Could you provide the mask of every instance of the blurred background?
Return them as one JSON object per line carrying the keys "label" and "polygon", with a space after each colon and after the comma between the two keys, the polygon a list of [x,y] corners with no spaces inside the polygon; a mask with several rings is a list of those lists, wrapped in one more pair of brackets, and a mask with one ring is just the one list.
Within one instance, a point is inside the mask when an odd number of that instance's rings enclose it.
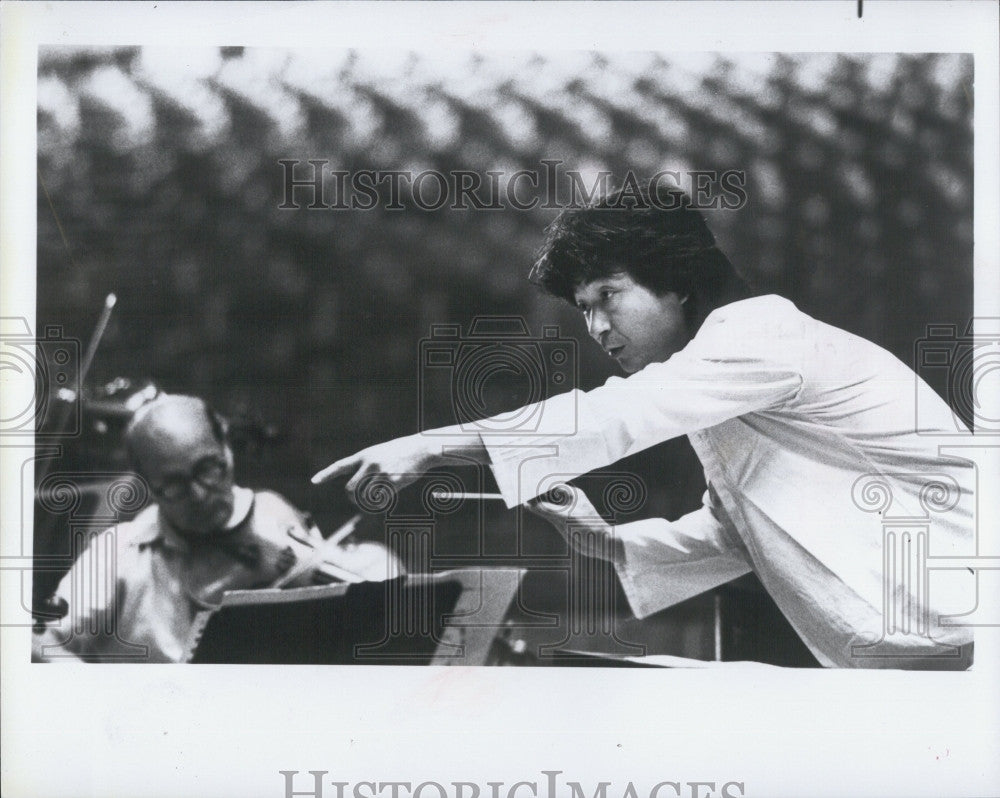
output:
{"label": "blurred background", "polygon": [[[422,210],[404,186],[393,211],[387,189],[373,210],[309,209],[311,195],[300,188],[288,203],[285,160],[299,161],[294,177],[310,178],[309,159],[320,159],[326,171],[386,170],[499,172],[502,187],[518,169],[542,174],[538,197],[546,192],[543,159],[557,160],[592,183],[601,172],[647,176],[662,170],[742,171],[747,201],[740,209],[705,211],[721,247],[758,291],[786,295],[808,314],[871,339],[912,365],[914,345],[930,323],[965,326],[972,313],[973,62],[960,54],[839,54],[477,53],[132,48],[43,48],[38,65],[38,329],[59,325],[64,335],[88,341],[108,292],[119,299],[83,389],[99,399],[152,382],[164,389],[204,396],[240,427],[238,477],[243,484],[277,490],[331,531],[354,512],[339,486],[311,487],[307,478],[321,467],[368,444],[455,419],[447,381],[421,380],[421,345],[436,324],[468,325],[482,314],[520,317],[535,340],[545,324],[558,324],[561,337],[577,340],[578,385],[591,389],[615,372],[571,308],[544,296],[525,279],[554,207]],[[613,580],[607,582],[617,632],[573,644],[612,651],[624,640],[654,651],[709,658],[719,651],[715,622],[722,618],[722,656],[807,665],[813,662],[765,594],[752,578],[636,624]],[[541,645],[566,638],[565,607],[571,600],[565,545],[545,523],[496,507],[453,507],[434,521],[433,568],[469,562],[531,566],[515,635]],[[641,500],[618,510],[623,521],[655,514],[673,518],[698,507],[704,486],[700,466],[685,441],[671,441],[581,481],[598,502],[610,473],[634,474],[645,486]],[[52,471],[121,470],[120,426],[84,415],[81,430]],[[69,518],[37,510],[35,550],[40,559],[68,552]],[[363,533],[384,540],[388,518],[423,512],[419,485],[402,494],[390,514],[370,514]],[[490,400],[499,408],[525,400],[516,384],[497,382]],[[49,595],[61,573],[56,566],[35,574],[35,597]]]}

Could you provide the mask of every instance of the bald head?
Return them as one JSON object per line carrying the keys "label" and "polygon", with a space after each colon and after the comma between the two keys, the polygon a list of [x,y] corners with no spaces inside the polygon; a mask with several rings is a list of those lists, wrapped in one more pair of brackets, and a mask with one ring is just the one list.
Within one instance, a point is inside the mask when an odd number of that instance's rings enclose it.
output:
{"label": "bald head", "polygon": [[222,422],[202,398],[180,395],[163,395],[138,409],[134,415],[125,432],[125,443],[141,473],[145,457],[156,456],[165,449],[175,448],[186,449],[207,439],[223,445],[225,438]]}
{"label": "bald head", "polygon": [[138,410],[126,430],[125,442],[136,469],[148,482],[160,505],[161,511],[174,526],[184,532],[204,534],[222,529],[232,512],[232,454],[226,443],[222,422],[202,399],[190,396],[164,395]]}

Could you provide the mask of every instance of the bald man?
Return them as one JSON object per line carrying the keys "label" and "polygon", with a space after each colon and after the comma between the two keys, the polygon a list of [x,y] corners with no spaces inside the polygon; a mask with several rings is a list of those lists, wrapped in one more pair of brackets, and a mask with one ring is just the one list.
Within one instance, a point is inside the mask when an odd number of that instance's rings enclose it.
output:
{"label": "bald man", "polygon": [[196,612],[218,605],[224,590],[303,586],[333,582],[386,579],[398,575],[398,564],[386,550],[373,560],[370,548],[359,559],[357,548],[330,546],[306,517],[274,492],[256,492],[234,484],[233,454],[226,440],[224,421],[199,398],[166,394],[138,410],[126,431],[126,445],[137,473],[145,480],[155,501],[130,522],[109,529],[92,539],[58,587],[56,595],[69,605],[69,614],[34,637],[35,660],[82,659],[94,661],[174,662],[183,660]]}

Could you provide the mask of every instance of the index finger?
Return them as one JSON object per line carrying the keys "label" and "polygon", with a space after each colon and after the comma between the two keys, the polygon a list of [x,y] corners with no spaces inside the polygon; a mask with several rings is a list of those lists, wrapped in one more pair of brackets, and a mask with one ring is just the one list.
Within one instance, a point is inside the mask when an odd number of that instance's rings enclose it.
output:
{"label": "index finger", "polygon": [[360,458],[357,454],[349,457],[340,459],[313,475],[311,479],[311,484],[319,484],[344,474],[350,473],[360,465]]}

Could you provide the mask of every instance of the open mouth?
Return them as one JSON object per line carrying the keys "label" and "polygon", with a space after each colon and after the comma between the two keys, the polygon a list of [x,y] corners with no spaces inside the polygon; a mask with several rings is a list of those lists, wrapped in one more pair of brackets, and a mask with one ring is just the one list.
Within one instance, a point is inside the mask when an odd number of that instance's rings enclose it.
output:
{"label": "open mouth", "polygon": [[613,358],[617,358],[624,348],[624,344],[620,346],[610,347],[606,349],[608,355]]}

